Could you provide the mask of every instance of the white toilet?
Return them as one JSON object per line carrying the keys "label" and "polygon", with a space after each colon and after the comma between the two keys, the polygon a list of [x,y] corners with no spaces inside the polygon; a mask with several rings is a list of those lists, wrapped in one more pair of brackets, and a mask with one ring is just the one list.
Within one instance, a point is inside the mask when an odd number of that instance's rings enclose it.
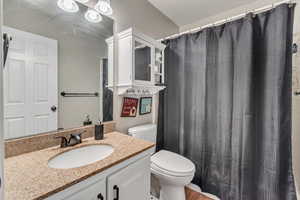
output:
{"label": "white toilet", "polygon": [[[184,187],[190,183],[194,176],[195,170],[195,165],[188,159],[178,154],[166,150],[162,150],[152,155],[151,160],[151,171],[154,176],[157,177],[160,183],[161,190],[160,193],[160,200],[185,200],[185,192]],[[129,135],[155,143],[156,142],[157,128],[155,124],[140,125],[142,126],[133,127],[128,130]]]}

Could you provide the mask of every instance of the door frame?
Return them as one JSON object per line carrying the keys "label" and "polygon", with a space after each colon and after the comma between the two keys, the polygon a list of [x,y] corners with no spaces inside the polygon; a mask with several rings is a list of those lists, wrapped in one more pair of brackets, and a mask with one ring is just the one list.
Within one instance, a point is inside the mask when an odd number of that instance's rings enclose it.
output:
{"label": "door frame", "polygon": [[0,75],[0,118],[0,177],[2,180],[1,179],[0,194],[0,200],[4,199],[4,175],[3,171],[4,161],[4,130],[3,125],[4,117],[3,106],[4,108],[3,95],[3,57],[2,59],[3,54],[3,50],[2,45],[3,45],[2,36],[2,30],[3,16],[3,12],[2,10],[3,6],[3,2],[4,1],[0,0],[0,28],[1,38],[0,42],[1,46],[0,51],[0,68],[1,66]]}

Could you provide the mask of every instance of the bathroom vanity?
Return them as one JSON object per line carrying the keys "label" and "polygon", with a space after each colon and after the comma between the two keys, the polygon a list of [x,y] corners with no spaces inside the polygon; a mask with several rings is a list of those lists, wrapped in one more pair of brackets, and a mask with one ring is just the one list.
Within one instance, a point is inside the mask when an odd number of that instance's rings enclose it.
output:
{"label": "bathroom vanity", "polygon": [[[143,200],[148,200],[150,193],[150,156],[154,149],[154,144],[116,132],[105,134],[104,140],[96,141],[92,138],[85,139],[82,143],[73,147],[61,148],[58,146],[17,156],[12,157],[5,159],[5,200],[31,200],[35,199],[60,200]],[[110,155],[103,159],[84,166],[73,168],[54,168],[49,166],[49,161],[55,157],[74,150],[87,147],[92,145],[104,145],[113,147],[113,151]],[[81,156],[82,160],[86,159]]]}

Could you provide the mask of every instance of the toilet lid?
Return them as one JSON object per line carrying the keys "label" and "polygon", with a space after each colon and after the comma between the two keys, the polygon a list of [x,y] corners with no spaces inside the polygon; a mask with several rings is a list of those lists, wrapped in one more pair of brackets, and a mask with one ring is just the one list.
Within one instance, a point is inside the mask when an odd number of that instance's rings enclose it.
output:
{"label": "toilet lid", "polygon": [[172,174],[180,176],[184,176],[193,174],[195,171],[195,166],[193,162],[192,162],[188,159],[178,154],[169,151],[163,150],[161,150],[155,154],[151,157],[152,167],[153,168],[163,172],[167,172],[168,174]]}

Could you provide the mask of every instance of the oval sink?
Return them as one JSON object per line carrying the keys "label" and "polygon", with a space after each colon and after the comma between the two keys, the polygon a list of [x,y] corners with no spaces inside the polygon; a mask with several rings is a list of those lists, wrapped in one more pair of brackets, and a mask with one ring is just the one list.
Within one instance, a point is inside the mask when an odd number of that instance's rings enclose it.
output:
{"label": "oval sink", "polygon": [[93,163],[97,161],[99,161],[109,156],[114,151],[112,146],[108,145],[88,145],[90,146],[86,146],[74,149],[58,155],[50,160],[49,161],[48,163],[49,167],[53,168],[62,169],[66,169],[79,167]]}

